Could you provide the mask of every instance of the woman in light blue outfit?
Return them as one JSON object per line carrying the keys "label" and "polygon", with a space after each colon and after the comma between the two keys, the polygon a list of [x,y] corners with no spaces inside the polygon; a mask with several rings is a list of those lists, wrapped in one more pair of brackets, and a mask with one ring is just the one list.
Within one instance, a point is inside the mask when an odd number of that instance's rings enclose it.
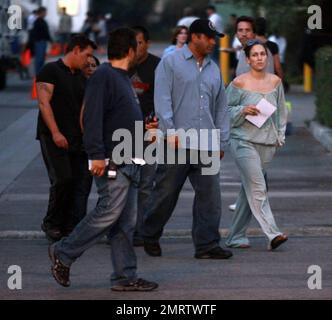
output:
{"label": "woman in light blue outfit", "polygon": [[[250,246],[246,232],[252,215],[254,215],[268,239],[270,249],[274,249],[287,240],[287,236],[281,233],[277,226],[269,204],[264,173],[266,167],[273,157],[277,148],[284,144],[287,119],[287,112],[282,84],[280,78],[265,71],[267,60],[267,50],[264,44],[256,40],[250,40],[247,44],[245,51],[250,71],[237,77],[227,88],[228,108],[231,120],[231,150],[240,172],[242,184],[238,198],[230,232],[226,241],[226,246],[238,248],[246,248]],[[263,97],[277,108],[260,129],[244,118],[248,115],[258,116],[259,110],[255,107]]]}
{"label": "woman in light blue outfit", "polygon": [[171,45],[164,50],[163,54],[162,58],[163,57],[172,52],[183,47],[187,42],[188,38],[188,29],[186,26],[182,26],[180,25],[175,28],[172,35],[172,42],[171,40],[172,45]]}

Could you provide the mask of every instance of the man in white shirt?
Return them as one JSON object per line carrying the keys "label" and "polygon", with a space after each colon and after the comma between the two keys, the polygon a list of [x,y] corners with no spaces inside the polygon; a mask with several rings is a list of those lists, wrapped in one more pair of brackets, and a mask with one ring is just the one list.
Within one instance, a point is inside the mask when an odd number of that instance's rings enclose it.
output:
{"label": "man in white shirt", "polygon": [[206,13],[208,17],[209,20],[213,23],[215,27],[218,32],[223,33],[223,29],[224,29],[223,25],[222,18],[216,11],[216,10],[215,6],[211,5],[208,5],[206,9]]}
{"label": "man in white shirt", "polygon": [[281,63],[284,64],[285,62],[285,53],[287,45],[287,39],[286,41],[285,37],[281,36],[278,31],[276,31],[267,39],[277,44],[279,48],[279,52],[280,58]]}
{"label": "man in white shirt", "polygon": [[27,30],[30,31],[34,28],[33,27],[34,23],[37,18],[37,10],[33,10],[29,15],[27,19]]}
{"label": "man in white shirt", "polygon": [[[211,5],[210,5],[206,7],[206,13],[208,18],[213,24],[218,33],[223,33],[223,24],[221,16],[216,12],[216,10],[215,6]],[[214,51],[211,56],[215,63],[217,63],[218,66],[219,64],[219,39],[217,39]]]}

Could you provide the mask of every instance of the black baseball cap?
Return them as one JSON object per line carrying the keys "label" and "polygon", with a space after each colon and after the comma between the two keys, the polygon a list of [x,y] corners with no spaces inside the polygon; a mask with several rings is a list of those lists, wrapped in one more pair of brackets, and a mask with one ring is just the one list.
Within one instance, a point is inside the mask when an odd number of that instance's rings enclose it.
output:
{"label": "black baseball cap", "polygon": [[189,32],[190,34],[197,33],[201,33],[206,35],[209,37],[214,37],[218,36],[220,37],[224,37],[224,34],[217,31],[214,24],[209,20],[207,19],[198,19],[194,21],[193,21],[191,25],[190,24]]}

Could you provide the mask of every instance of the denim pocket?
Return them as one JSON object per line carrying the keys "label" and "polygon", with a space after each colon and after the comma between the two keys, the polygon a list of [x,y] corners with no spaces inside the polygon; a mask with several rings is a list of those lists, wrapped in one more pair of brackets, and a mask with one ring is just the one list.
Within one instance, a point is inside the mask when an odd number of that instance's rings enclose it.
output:
{"label": "denim pocket", "polygon": [[118,168],[119,171],[133,183],[135,187],[138,187],[140,182],[140,166],[135,164],[130,164]]}

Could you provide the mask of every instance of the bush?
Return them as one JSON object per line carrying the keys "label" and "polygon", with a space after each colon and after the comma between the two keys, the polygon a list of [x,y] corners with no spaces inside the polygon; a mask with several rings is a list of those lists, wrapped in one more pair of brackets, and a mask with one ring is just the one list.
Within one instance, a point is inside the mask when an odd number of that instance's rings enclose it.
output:
{"label": "bush", "polygon": [[331,79],[332,71],[332,46],[327,46],[319,49],[316,54],[316,104],[317,108],[316,110],[317,114],[317,118],[319,122],[332,128],[332,83]]}

